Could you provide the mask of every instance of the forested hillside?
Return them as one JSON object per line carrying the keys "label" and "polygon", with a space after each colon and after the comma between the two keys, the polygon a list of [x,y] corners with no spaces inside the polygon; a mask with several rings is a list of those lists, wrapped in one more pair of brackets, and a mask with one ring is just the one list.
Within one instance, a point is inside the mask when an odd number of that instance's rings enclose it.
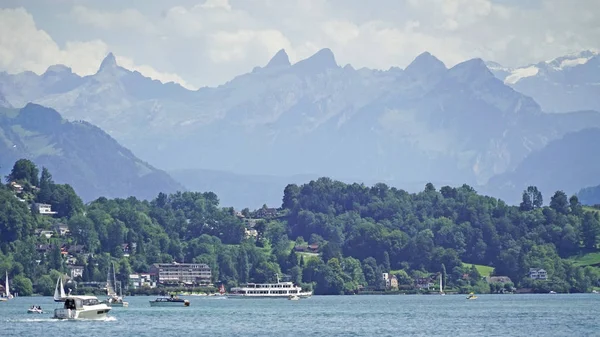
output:
{"label": "forested hillside", "polygon": [[[415,291],[415,281],[443,274],[446,289],[483,292],[498,291],[499,287],[484,280],[476,269],[462,263],[493,266],[495,275],[509,276],[517,287],[532,288],[536,291],[583,292],[598,284],[600,271],[594,266],[579,267],[566,258],[597,250],[600,226],[597,213],[584,211],[576,197],[569,198],[560,191],[552,195],[549,207],[542,207],[542,195],[533,187],[524,192],[521,207],[512,207],[497,199],[479,195],[469,186],[436,188],[429,183],[421,193],[412,194],[380,184],[369,187],[357,184],[347,184],[322,178],[304,185],[288,185],[284,191],[282,208],[275,211],[264,208],[253,212],[247,209],[240,212],[219,205],[219,198],[213,193],[184,192],[168,195],[160,193],[153,201],[141,201],[134,198],[109,200],[102,197],[85,206],[69,186],[54,184],[48,170],[39,170],[28,160],[19,160],[0,191],[0,275],[7,269],[15,291],[25,295],[35,292],[51,295],[58,272],[65,272],[67,267],[60,246],[84,268],[83,280],[104,281],[109,262],[116,261],[119,280],[126,281],[130,272],[147,272],[150,264],[158,262],[203,262],[209,264],[213,272],[213,282],[224,282],[228,287],[247,281],[274,281],[276,273],[283,274],[317,294],[337,294],[383,289],[382,272],[396,274],[401,290]],[[55,235],[48,239],[38,233],[42,229],[50,230],[58,223],[67,224],[70,233],[63,236]],[[33,202],[49,203],[59,213],[53,216],[38,214],[29,206]],[[548,273],[548,281],[529,279],[529,268],[544,268]],[[257,237],[245,235],[251,227],[257,231]],[[23,189],[20,193],[11,183],[18,183]]]}

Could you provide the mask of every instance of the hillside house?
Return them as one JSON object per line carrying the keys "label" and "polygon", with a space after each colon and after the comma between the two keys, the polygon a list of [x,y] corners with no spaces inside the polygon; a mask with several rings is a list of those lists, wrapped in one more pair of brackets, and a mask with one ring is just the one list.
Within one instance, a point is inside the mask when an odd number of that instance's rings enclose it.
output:
{"label": "hillside house", "polygon": [[10,182],[10,187],[15,193],[19,194],[23,192],[23,186],[14,182]]}
{"label": "hillside house", "polygon": [[319,252],[319,245],[315,244],[310,244],[312,245],[298,245],[294,247],[294,250],[297,252],[311,253],[315,253],[315,254]]}
{"label": "hillside house", "polygon": [[58,223],[53,226],[54,231],[60,236],[65,236],[69,234],[69,230],[68,225],[62,223]]}
{"label": "hillside house", "polygon": [[77,277],[83,277],[84,266],[71,265],[67,265],[67,269],[68,269],[70,273],[69,274],[71,279],[73,279]]}
{"label": "hillside house", "polygon": [[486,280],[489,284],[496,283],[504,283],[504,284],[508,283],[512,283],[511,279],[509,277],[505,276],[488,276],[487,278],[486,276]]}
{"label": "hillside house", "polygon": [[433,283],[431,279],[432,278],[426,277],[422,278],[416,278],[415,281],[415,287],[418,289],[426,289],[428,290],[435,285]]}
{"label": "hillside house", "polygon": [[258,218],[271,218],[277,216],[277,209],[275,208],[261,208],[255,212],[255,217]]}
{"label": "hillside house", "polygon": [[245,228],[245,238],[256,238],[258,235],[258,233],[256,229],[252,228],[248,229],[249,228]]}
{"label": "hillside house", "polygon": [[129,285],[134,289],[136,289],[144,287],[152,288],[156,288],[157,284],[156,282],[152,280],[151,275],[146,273],[143,273],[139,274],[130,274],[129,277]]}
{"label": "hillside house", "polygon": [[50,239],[54,233],[53,231],[48,230],[36,229],[34,233],[41,237],[46,237],[44,238]]}
{"label": "hillside house", "polygon": [[544,269],[538,268],[530,268],[529,272],[529,276],[531,279],[538,280],[547,280],[547,273]]}
{"label": "hillside house", "polygon": [[389,275],[389,273],[383,273],[382,275],[385,282],[385,285],[386,289],[390,289],[397,290],[398,288],[398,281],[396,276],[394,275]]}
{"label": "hillside house", "polygon": [[51,252],[53,248],[54,250],[54,245],[50,244],[39,244],[36,246],[36,250],[38,253],[45,254]]}
{"label": "hillside house", "polygon": [[34,210],[38,213],[42,215],[54,215],[58,213],[53,211],[52,212],[51,206],[50,204],[35,203],[33,206]]}

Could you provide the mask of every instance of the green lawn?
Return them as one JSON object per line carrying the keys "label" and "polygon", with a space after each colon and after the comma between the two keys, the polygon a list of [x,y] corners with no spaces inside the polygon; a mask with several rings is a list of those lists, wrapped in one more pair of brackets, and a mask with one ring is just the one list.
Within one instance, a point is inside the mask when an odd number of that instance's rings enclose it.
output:
{"label": "green lawn", "polygon": [[587,266],[600,265],[600,252],[592,252],[594,253],[590,253],[582,255],[569,258],[569,260],[573,261],[576,266]]}
{"label": "green lawn", "polygon": [[[481,276],[485,277],[490,276],[494,269],[494,268],[490,266],[480,265],[474,265]],[[472,268],[470,267],[473,266],[473,264],[465,263],[463,263],[463,266],[468,268]]]}

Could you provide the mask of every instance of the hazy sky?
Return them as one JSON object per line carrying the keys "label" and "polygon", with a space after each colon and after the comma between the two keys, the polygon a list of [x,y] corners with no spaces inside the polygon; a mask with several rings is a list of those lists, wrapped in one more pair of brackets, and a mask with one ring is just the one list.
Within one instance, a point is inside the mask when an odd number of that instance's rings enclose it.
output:
{"label": "hazy sky", "polygon": [[78,74],[93,74],[109,50],[115,54],[120,65],[163,81],[176,81],[192,88],[222,84],[236,75],[250,71],[254,66],[263,66],[280,48],[285,48],[293,62],[306,58],[325,46],[333,50],[339,65],[351,64],[356,68],[364,67],[386,69],[392,66],[404,67],[423,51],[429,51],[450,66],[469,58],[478,57],[499,62],[509,66],[522,65],[585,49],[598,48],[600,44],[600,1],[592,0],[292,0],[2,0],[0,4],[0,69],[13,73],[26,70],[42,73],[50,65],[60,63],[68,65]]}

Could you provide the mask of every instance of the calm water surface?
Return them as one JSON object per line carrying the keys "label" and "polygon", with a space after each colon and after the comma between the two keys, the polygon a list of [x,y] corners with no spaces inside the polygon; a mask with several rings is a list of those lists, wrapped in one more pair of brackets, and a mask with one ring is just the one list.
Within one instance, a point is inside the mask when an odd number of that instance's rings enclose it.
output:
{"label": "calm water surface", "polygon": [[[0,304],[0,336],[147,336],[151,337],[166,336],[343,336],[379,337],[394,336],[500,336],[504,337],[523,336],[600,336],[600,294],[566,295],[546,295],[480,295],[476,301],[467,301],[464,295],[450,295],[444,296],[426,295],[350,296],[320,296],[298,301],[289,301],[285,299],[215,299],[189,296],[191,307],[171,308],[151,308],[148,301],[155,297],[126,297],[130,304],[128,308],[113,308],[107,321],[59,321],[51,319],[53,309],[57,306],[50,297],[22,297]],[[41,305],[47,314],[27,314],[27,310],[32,304]]]}

